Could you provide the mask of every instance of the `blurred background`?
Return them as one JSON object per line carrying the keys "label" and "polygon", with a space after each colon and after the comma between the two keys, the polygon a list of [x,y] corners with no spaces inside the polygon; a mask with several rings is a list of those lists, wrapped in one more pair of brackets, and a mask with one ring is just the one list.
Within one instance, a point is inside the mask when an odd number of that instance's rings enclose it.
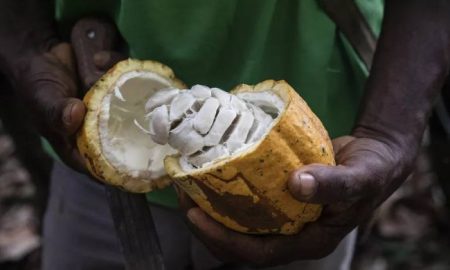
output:
{"label": "blurred background", "polygon": [[[450,269],[450,119],[445,104],[450,104],[448,97],[442,96],[436,104],[436,108],[424,138],[422,150],[418,158],[414,174],[380,208],[372,220],[360,228],[359,237],[352,269],[361,270],[408,269],[426,269],[439,270]],[[24,111],[23,105],[18,102],[9,85],[0,77],[0,270],[39,270],[41,221],[45,208],[51,161],[42,151],[39,138],[29,123],[28,116]],[[443,94],[450,92],[445,90]]]}

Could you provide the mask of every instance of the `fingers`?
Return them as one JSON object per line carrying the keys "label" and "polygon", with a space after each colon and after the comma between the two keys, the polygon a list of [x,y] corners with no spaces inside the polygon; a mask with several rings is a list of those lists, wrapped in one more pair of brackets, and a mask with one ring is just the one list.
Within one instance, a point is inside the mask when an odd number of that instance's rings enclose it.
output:
{"label": "fingers", "polygon": [[223,261],[244,263],[264,267],[288,263],[297,260],[307,259],[307,260],[323,258],[333,252],[342,239],[356,226],[353,223],[343,224],[336,226],[335,219],[344,214],[336,214],[328,218],[326,217],[314,223],[308,224],[299,234],[286,236],[280,235],[248,235],[239,233],[228,229],[215,221],[199,208],[191,208],[188,212],[188,216],[193,233],[208,247],[213,254]]}
{"label": "fingers", "polygon": [[28,69],[23,74],[23,78],[20,80],[22,93],[28,104],[33,111],[41,132],[46,133],[55,132],[60,134],[71,135],[79,128],[83,120],[85,112],[85,108],[83,102],[76,98],[78,90],[78,86],[73,72],[71,71],[73,63],[73,56],[70,47],[67,43],[62,43],[52,47],[51,52],[43,55],[38,55],[32,58]]}
{"label": "fingers", "polygon": [[356,139],[352,136],[341,136],[343,137],[339,137],[333,140],[332,139],[333,149],[336,154],[337,153],[344,147],[349,143]]}
{"label": "fingers", "polygon": [[175,187],[178,197],[181,210],[184,212],[188,220],[188,224],[192,231],[208,248],[214,255],[223,261],[228,262],[253,262],[253,264],[261,260],[262,255],[260,254],[261,248],[259,239],[235,232],[228,229],[214,220],[198,207],[195,203],[183,190],[176,186]]}
{"label": "fingers", "polygon": [[54,111],[55,117],[52,119],[56,119],[53,123],[54,127],[60,126],[63,128],[57,128],[54,135],[48,136],[58,155],[65,163],[74,169],[82,173],[87,173],[87,169],[84,160],[80,154],[76,143],[75,134],[81,126],[84,120],[85,110],[85,106],[81,100],[74,98],[67,98],[60,101],[61,113],[57,110]]}
{"label": "fingers", "polygon": [[396,164],[385,145],[376,141],[363,139],[354,139],[350,137],[346,137],[334,142],[338,166],[329,166],[318,164],[307,165],[294,172],[288,182],[289,190],[298,200],[315,203],[326,204],[321,217],[315,222],[307,225],[298,235],[286,236],[262,236],[246,235],[229,230],[215,221],[197,207],[191,208],[186,212],[193,231],[210,249],[215,254],[219,254],[220,258],[234,262],[245,262],[260,266],[268,266],[288,263],[294,260],[323,258],[333,252],[345,236],[370,216],[374,208],[373,195],[379,192],[390,175],[386,173]]}
{"label": "fingers", "polygon": [[61,43],[52,47],[49,52],[34,55],[30,57],[29,66],[21,71],[20,78],[18,82],[18,88],[32,114],[33,119],[40,133],[49,141],[60,158],[68,164],[80,171],[85,171],[84,162],[81,157],[76,146],[74,135],[81,126],[83,122],[86,111],[84,104],[80,99],[76,98],[78,95],[78,89],[77,78],[75,74],[74,61],[70,45],[66,43]]}
{"label": "fingers", "polygon": [[329,255],[334,251],[341,241],[354,227],[337,227],[325,225],[318,222],[305,225],[305,228],[296,235],[282,236],[272,236],[268,237],[264,246],[266,251],[265,254],[266,259],[265,264],[269,266],[289,263],[298,260],[315,260],[323,258]]}
{"label": "fingers", "polygon": [[191,228],[196,236],[209,248],[212,253],[220,259],[227,262],[243,262],[255,265],[264,265],[266,259],[263,239],[262,237],[247,235],[235,232],[227,228],[215,221],[199,208],[195,207],[190,209],[187,213]]}
{"label": "fingers", "polygon": [[[41,118],[42,124],[42,133],[50,141],[58,155],[65,163],[80,172],[87,172],[85,164],[76,146],[74,135],[81,126],[83,122],[85,113],[85,106],[81,100],[74,98],[56,97],[52,99],[50,95],[45,100],[41,100],[37,108],[43,112],[36,117]],[[45,117],[39,117],[39,115],[43,115]]]}
{"label": "fingers", "polygon": [[94,63],[99,70],[106,71],[112,67],[118,62],[126,59],[127,57],[124,55],[118,52],[114,51],[100,51],[94,55]]}
{"label": "fingers", "polygon": [[79,129],[83,121],[86,109],[82,101],[76,98],[70,97],[66,97],[57,89],[52,85],[48,85],[35,92],[33,101],[38,114],[36,116],[41,123],[42,132],[46,133],[51,132],[55,132],[64,135],[72,135]]}
{"label": "fingers", "polygon": [[51,48],[50,53],[54,55],[60,62],[72,72],[75,72],[75,65],[73,52],[71,47],[69,43],[67,43],[63,42],[56,45]]}

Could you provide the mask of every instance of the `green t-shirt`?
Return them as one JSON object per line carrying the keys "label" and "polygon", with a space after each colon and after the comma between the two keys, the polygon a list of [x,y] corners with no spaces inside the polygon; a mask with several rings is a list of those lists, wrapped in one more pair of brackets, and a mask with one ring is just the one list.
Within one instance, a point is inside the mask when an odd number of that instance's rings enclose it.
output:
{"label": "green t-shirt", "polygon": [[[56,17],[62,33],[67,35],[74,22],[84,16],[95,14],[104,14],[113,19],[128,45],[130,56],[139,59],[151,59],[159,61],[171,67],[179,78],[189,85],[200,84],[227,89],[241,83],[254,84],[266,79],[284,79],[296,89],[322,121],[332,137],[348,134],[354,122],[359,102],[363,92],[363,85],[368,73],[361,61],[335,25],[320,8],[317,0],[258,0],[190,0],[100,0],[92,1],[56,0]],[[381,23],[383,7],[383,0],[360,0],[356,1],[375,33],[378,34]],[[152,201],[168,205],[176,205],[171,191],[165,190],[151,193],[148,197]]]}

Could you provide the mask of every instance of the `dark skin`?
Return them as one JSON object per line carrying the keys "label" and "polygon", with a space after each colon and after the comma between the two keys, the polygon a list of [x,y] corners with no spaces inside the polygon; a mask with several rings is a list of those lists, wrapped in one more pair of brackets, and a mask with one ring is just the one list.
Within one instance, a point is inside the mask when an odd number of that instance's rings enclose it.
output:
{"label": "dark skin", "polygon": [[[260,266],[282,264],[297,260],[322,258],[332,252],[345,235],[368,219],[379,204],[401,185],[411,171],[434,99],[448,76],[450,59],[450,1],[437,0],[433,1],[412,0],[407,3],[399,0],[387,0],[383,28],[357,123],[350,136],[341,137],[333,140],[336,156],[337,167],[332,167],[316,164],[305,166],[292,173],[288,186],[292,195],[300,201],[325,204],[322,216],[317,222],[307,225],[300,234],[292,236],[259,236],[245,235],[229,230],[213,220],[194,204],[183,192],[179,192],[180,201],[192,230],[210,249],[214,254],[225,261],[245,263]],[[85,170],[74,144],[73,135],[81,125],[85,111],[81,98],[80,84],[73,67],[74,60],[68,44],[60,43],[53,29],[50,13],[41,2],[36,0],[16,1],[1,1],[0,8],[0,61],[2,70],[11,75],[36,117],[36,124],[53,145],[64,160],[78,170]],[[105,70],[115,62],[111,52],[103,52],[95,57],[99,68]],[[20,12],[21,21],[11,27],[15,13]]]}

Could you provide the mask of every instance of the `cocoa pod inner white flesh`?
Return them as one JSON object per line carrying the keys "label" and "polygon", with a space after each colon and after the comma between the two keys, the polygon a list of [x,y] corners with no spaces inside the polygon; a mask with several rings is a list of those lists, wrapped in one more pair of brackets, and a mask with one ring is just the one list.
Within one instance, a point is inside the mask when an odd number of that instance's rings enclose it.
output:
{"label": "cocoa pod inner white flesh", "polygon": [[257,142],[268,132],[274,119],[280,114],[284,107],[284,102],[274,93],[269,90],[265,91],[240,93],[236,95],[231,94],[217,88],[211,88],[201,85],[195,85],[190,90],[182,91],[178,89],[165,89],[149,99],[146,104],[146,109],[151,139],[158,144],[168,144],[179,152],[182,156],[181,165],[186,170],[205,167],[208,163],[237,153]]}
{"label": "cocoa pod inner white flesh", "polygon": [[[166,134],[170,131],[169,110],[166,104],[170,103],[178,93],[178,89],[171,88],[171,82],[165,78],[154,73],[142,71],[131,71],[122,74],[112,86],[112,91],[103,98],[98,118],[99,131],[102,153],[111,165],[133,177],[152,180],[165,175],[163,160],[166,155],[174,154],[178,152],[168,144],[169,138]],[[145,116],[148,111],[152,111],[155,121],[151,122],[154,126],[149,127],[149,123]],[[149,140],[148,133],[156,132],[160,141],[156,142]],[[146,100],[151,106],[146,105]]]}

